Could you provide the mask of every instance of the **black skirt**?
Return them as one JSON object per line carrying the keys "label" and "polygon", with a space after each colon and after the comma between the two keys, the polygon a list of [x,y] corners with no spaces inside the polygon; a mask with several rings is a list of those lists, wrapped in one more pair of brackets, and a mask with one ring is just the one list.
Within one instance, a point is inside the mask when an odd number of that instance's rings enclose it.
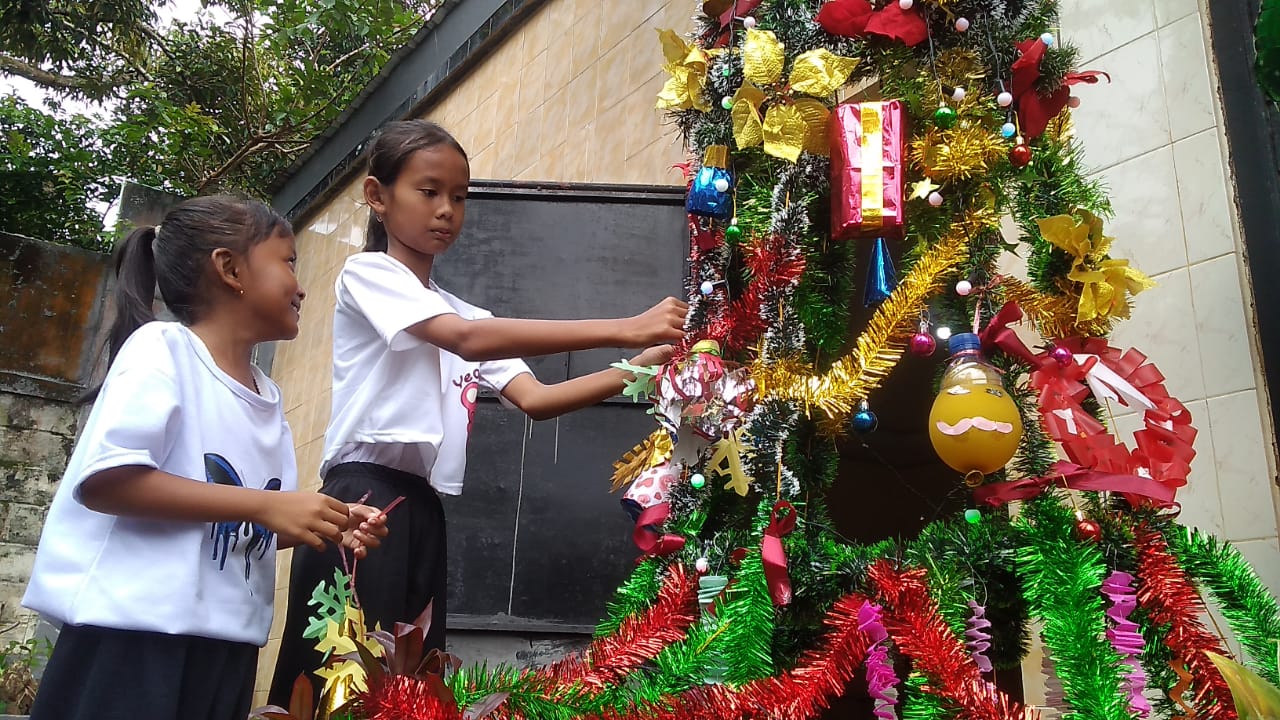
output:
{"label": "black skirt", "polygon": [[[388,536],[357,565],[356,590],[368,629],[377,624],[389,632],[397,622],[410,623],[432,602],[432,619],[424,647],[444,650],[445,638],[447,555],[444,509],[441,500],[425,478],[372,463],[344,463],[329,469],[320,492],[352,504],[370,493],[365,503],[382,509],[401,495],[406,499],[387,516]],[[307,673],[318,697],[321,680],[310,674],[319,668],[324,656],[314,649],[315,641],[302,636],[315,609],[307,604],[319,583],[332,583],[335,571],[343,568],[340,552],[331,545],[320,553],[304,545],[294,549],[288,593],[288,606],[281,644],[269,695],[270,702],[287,708],[294,682],[300,674]]]}
{"label": "black skirt", "polygon": [[43,676],[31,713],[32,720],[245,720],[251,708],[259,648],[251,644],[191,636],[68,625],[60,633]]}

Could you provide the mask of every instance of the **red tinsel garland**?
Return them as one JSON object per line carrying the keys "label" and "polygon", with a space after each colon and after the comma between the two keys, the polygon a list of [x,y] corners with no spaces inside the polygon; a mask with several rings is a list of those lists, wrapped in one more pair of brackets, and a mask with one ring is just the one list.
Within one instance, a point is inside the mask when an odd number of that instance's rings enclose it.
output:
{"label": "red tinsel garland", "polygon": [[1028,717],[1024,709],[992,684],[982,678],[979,669],[960,638],[955,635],[942,617],[936,602],[930,597],[925,581],[925,570],[920,568],[901,571],[895,570],[887,561],[881,560],[870,567],[868,575],[878,592],[877,598],[885,603],[884,623],[894,641],[903,653],[911,657],[915,668],[927,676],[931,684],[924,689],[956,703],[963,709],[962,715],[972,720],[1024,720]]}
{"label": "red tinsel garland", "polygon": [[462,720],[462,714],[456,704],[441,699],[423,680],[406,675],[392,675],[388,674],[377,680],[371,680],[369,690],[360,700],[360,716],[369,720]]}
{"label": "red tinsel garland", "polygon": [[679,565],[672,565],[653,605],[645,611],[627,618],[613,634],[593,641],[581,654],[570,656],[533,672],[531,676],[567,686],[578,683],[589,689],[598,689],[620,680],[670,645],[683,639],[687,629],[699,616],[696,576],[689,574]]}
{"label": "red tinsel garland", "polygon": [[1147,611],[1152,624],[1169,626],[1163,641],[1187,667],[1193,679],[1194,701],[1198,709],[1197,718],[1213,720],[1234,720],[1237,716],[1228,685],[1205,653],[1209,651],[1226,654],[1215,636],[1208,632],[1198,618],[1205,609],[1196,591],[1171,553],[1163,535],[1144,524],[1135,528],[1135,546],[1138,552],[1138,574],[1140,581],[1137,597],[1140,606]]}
{"label": "red tinsel garland", "polygon": [[865,601],[864,597],[852,593],[837,602],[824,620],[829,630],[817,647],[806,652],[792,670],[777,676],[755,680],[736,689],[723,685],[697,687],[667,699],[662,705],[634,707],[625,712],[607,713],[590,720],[704,720],[709,717],[718,720],[802,720],[813,717],[826,708],[832,699],[840,695],[866,657],[869,641],[858,628],[858,610]]}
{"label": "red tinsel garland", "polygon": [[751,278],[744,292],[731,302],[727,310],[711,321],[705,336],[718,340],[726,353],[740,351],[756,341],[768,329],[768,323],[763,315],[764,303],[784,288],[797,283],[805,268],[805,260],[798,248],[789,246],[785,238],[779,235],[755,236],[744,249],[743,258],[746,272]]}

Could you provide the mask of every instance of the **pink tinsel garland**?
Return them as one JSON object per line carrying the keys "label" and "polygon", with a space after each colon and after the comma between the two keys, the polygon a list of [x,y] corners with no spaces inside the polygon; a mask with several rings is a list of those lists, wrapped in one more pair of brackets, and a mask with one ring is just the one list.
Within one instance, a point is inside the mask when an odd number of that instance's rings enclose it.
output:
{"label": "pink tinsel garland", "polygon": [[1129,709],[1145,719],[1152,709],[1144,694],[1146,678],[1141,659],[1145,642],[1136,623],[1128,618],[1138,604],[1133,584],[1134,576],[1118,570],[1111,573],[1103,583],[1101,591],[1112,603],[1106,614],[1113,624],[1105,633],[1115,649],[1123,658],[1122,663],[1130,668],[1126,675],[1130,692]]}
{"label": "pink tinsel garland", "polygon": [[868,692],[875,702],[874,716],[880,720],[895,720],[896,714],[893,709],[897,702],[896,697],[886,692],[898,686],[899,681],[894,672],[892,663],[888,657],[888,633],[882,622],[882,608],[878,605],[864,601],[858,612],[858,629],[865,634],[872,643],[865,660]]}
{"label": "pink tinsel garland", "polygon": [[991,637],[987,630],[993,624],[985,618],[985,607],[972,600],[968,602],[972,613],[967,622],[966,637],[966,645],[981,673],[989,673],[993,671],[993,666],[990,660],[985,654],[991,645],[990,641]]}

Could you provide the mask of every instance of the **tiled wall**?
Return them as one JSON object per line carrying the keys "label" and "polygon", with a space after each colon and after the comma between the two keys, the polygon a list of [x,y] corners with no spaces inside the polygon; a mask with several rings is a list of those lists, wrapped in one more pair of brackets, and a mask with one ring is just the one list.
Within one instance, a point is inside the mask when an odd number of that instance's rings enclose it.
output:
{"label": "tiled wall", "polygon": [[[664,80],[657,29],[673,28],[682,33],[692,25],[692,4],[686,0],[550,0],[424,116],[448,128],[469,152],[473,178],[679,185],[682,176],[670,167],[685,158],[678,138],[653,105]],[[317,489],[324,434],[330,411],[333,286],[343,261],[362,246],[368,213],[362,202],[362,177],[356,179],[298,230],[298,277],[308,293],[303,309],[299,340],[278,346],[272,374],[283,390],[297,451],[301,487]],[[278,559],[276,617],[270,640],[260,656],[257,700],[263,703],[278,648],[283,619],[290,553],[284,552]]]}

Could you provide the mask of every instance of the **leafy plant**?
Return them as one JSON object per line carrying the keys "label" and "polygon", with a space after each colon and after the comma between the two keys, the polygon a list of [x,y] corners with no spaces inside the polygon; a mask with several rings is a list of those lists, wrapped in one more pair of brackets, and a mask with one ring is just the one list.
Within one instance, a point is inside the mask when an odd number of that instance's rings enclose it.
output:
{"label": "leafy plant", "polygon": [[35,669],[47,661],[52,651],[52,643],[46,639],[42,640],[31,638],[24,641],[11,641],[0,653],[0,711],[13,714],[26,714],[34,701],[38,684],[34,676]]}

